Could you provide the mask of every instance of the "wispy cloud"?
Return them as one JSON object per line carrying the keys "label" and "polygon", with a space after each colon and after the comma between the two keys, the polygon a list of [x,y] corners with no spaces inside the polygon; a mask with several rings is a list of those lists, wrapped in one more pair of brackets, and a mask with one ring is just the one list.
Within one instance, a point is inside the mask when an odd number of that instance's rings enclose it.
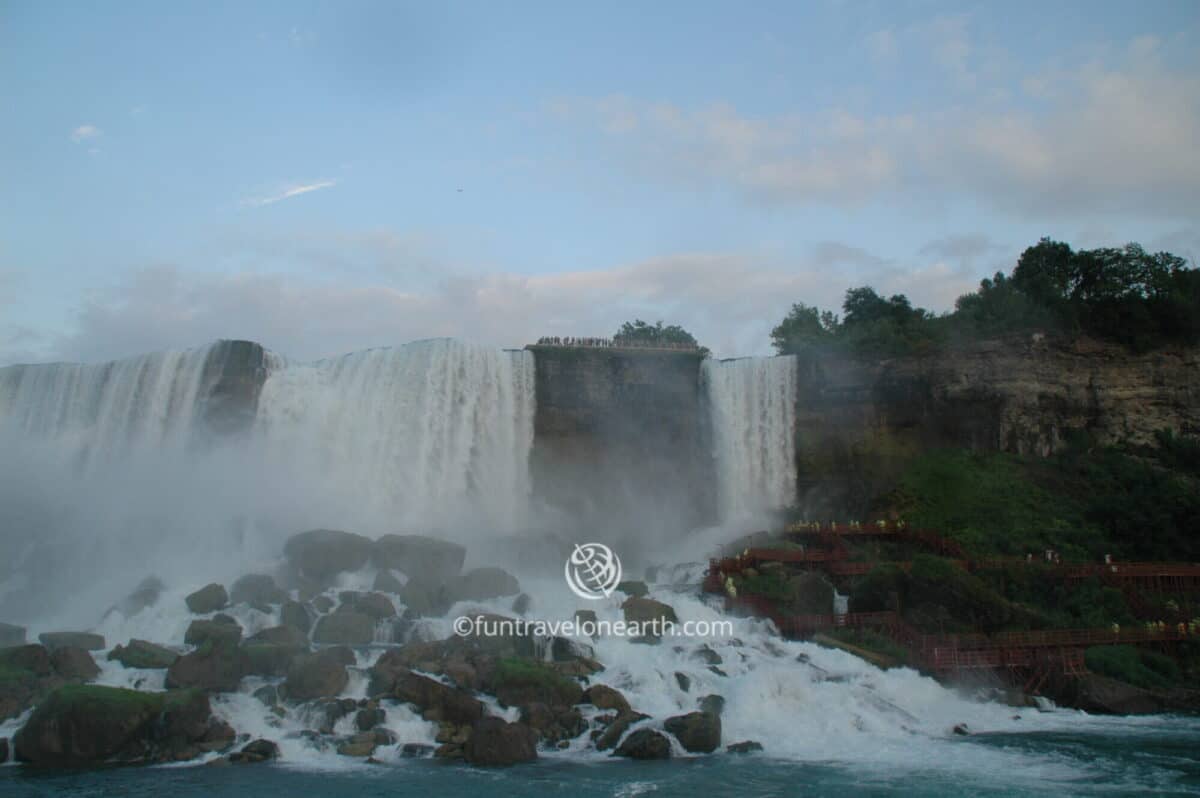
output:
{"label": "wispy cloud", "polygon": [[241,205],[245,207],[260,207],[276,203],[294,197],[337,185],[337,180],[322,180],[310,183],[292,184],[284,187],[272,193],[263,196],[247,198],[241,201]]}
{"label": "wispy cloud", "polygon": [[88,124],[84,124],[74,129],[71,134],[71,139],[76,143],[80,143],[87,140],[96,138],[102,135],[102,131],[94,125]]}

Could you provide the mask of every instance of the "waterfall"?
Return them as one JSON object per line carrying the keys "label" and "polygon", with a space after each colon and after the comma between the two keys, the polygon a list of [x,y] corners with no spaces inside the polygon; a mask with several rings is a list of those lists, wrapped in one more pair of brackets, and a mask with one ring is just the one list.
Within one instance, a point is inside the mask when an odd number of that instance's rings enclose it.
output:
{"label": "waterfall", "polygon": [[794,356],[766,358],[748,358],[722,361],[706,360],[701,368],[711,410],[718,488],[718,513],[722,522],[728,522],[788,506],[794,502],[796,485],[795,445],[793,424],[797,394],[797,368]]}
{"label": "waterfall", "polygon": [[186,447],[192,438],[202,407],[203,387],[230,342],[219,342],[204,348],[156,353],[108,363],[91,365],[67,363],[11,366],[0,370],[0,428],[8,439],[36,440],[51,447],[87,472],[118,460],[136,457],[141,453]]}
{"label": "waterfall", "polygon": [[394,348],[368,350],[311,364],[287,364],[269,374],[260,396],[257,425],[269,461],[311,467],[322,476],[312,482],[327,495],[353,500],[356,515],[387,519],[394,525],[434,526],[451,525],[473,518],[508,530],[523,522],[530,491],[528,457],[533,441],[534,387],[533,355],[528,352],[498,350],[441,338]]}

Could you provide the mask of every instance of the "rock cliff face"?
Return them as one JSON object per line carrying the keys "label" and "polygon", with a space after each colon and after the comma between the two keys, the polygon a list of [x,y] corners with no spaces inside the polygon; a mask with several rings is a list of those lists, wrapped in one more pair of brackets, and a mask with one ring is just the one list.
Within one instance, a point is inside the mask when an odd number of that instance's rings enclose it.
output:
{"label": "rock cliff face", "polygon": [[796,427],[800,500],[816,513],[855,510],[846,497],[878,494],[908,456],[927,448],[956,447],[1044,456],[1061,449],[1073,432],[1085,432],[1099,444],[1152,442],[1154,431],[1164,428],[1187,434],[1200,433],[1200,349],[1169,349],[1135,355],[1118,346],[1082,339],[1070,340],[1025,336],[1001,340],[980,341],[932,356],[872,361],[815,357],[802,360]]}
{"label": "rock cliff face", "polygon": [[647,524],[664,528],[685,529],[713,519],[712,460],[707,411],[700,386],[700,358],[696,353],[581,348],[531,347],[536,361],[536,416],[530,466],[535,495],[593,528],[638,529],[648,533]]}

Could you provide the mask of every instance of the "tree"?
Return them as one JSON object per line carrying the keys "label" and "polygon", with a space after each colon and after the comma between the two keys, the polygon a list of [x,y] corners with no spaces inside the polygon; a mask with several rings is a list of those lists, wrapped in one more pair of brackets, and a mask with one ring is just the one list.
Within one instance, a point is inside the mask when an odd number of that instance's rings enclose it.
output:
{"label": "tree", "polygon": [[683,328],[677,325],[669,325],[665,326],[661,320],[653,326],[639,319],[632,322],[626,322],[622,325],[614,336],[614,341],[648,345],[665,344],[675,344],[695,347],[704,355],[709,354],[709,349],[700,346],[694,336]]}
{"label": "tree", "polygon": [[791,312],[771,332],[772,343],[778,354],[795,354],[812,345],[831,342],[837,333],[839,325],[838,317],[829,311],[821,311],[816,307],[800,303],[792,304]]}

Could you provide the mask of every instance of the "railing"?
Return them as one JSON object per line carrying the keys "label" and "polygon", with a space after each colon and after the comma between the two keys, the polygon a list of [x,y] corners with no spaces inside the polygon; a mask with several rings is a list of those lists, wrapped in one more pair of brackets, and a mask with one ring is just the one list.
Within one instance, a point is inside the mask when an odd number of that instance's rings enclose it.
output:
{"label": "railing", "polygon": [[694,343],[659,341],[650,341],[619,337],[612,338],[596,337],[576,337],[570,336],[564,337],[555,336],[539,338],[536,344],[531,345],[538,347],[645,349],[669,351],[699,352],[702,348]]}

